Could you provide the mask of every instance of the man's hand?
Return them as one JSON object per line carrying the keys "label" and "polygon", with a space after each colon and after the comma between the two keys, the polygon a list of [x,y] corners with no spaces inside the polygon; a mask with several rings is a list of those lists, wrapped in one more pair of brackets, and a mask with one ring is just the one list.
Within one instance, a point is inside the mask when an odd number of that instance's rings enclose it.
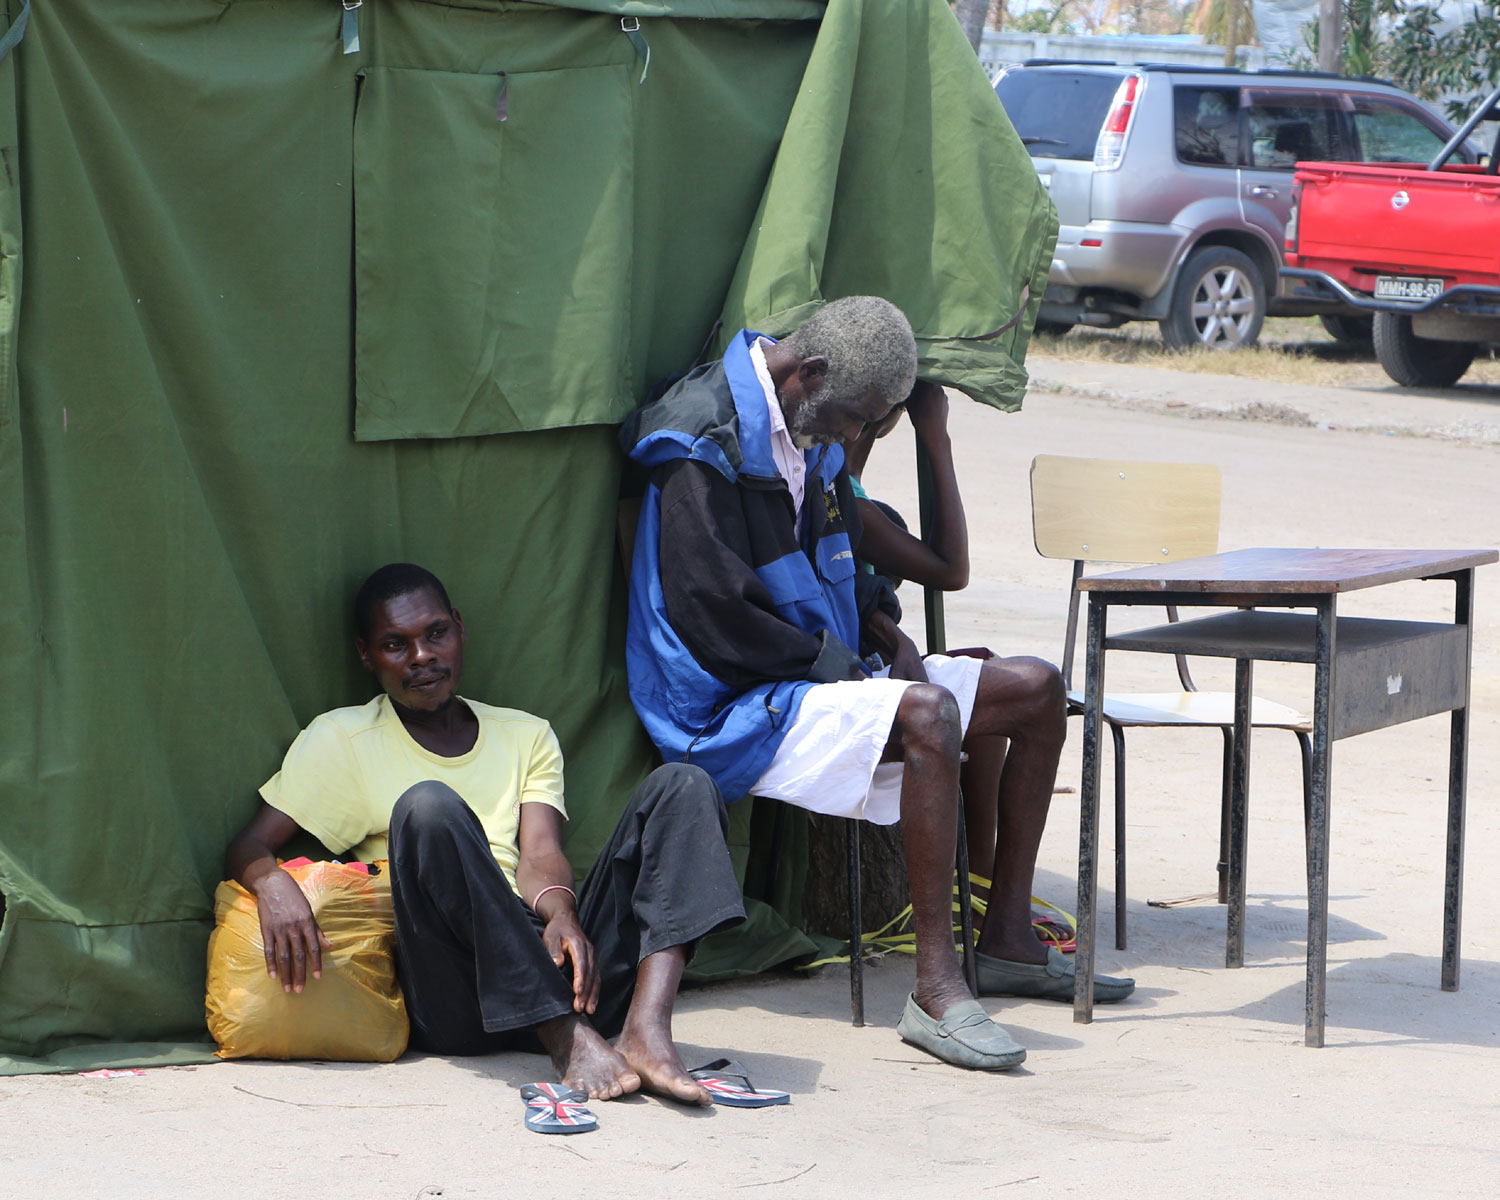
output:
{"label": "man's hand", "polygon": [[917,682],[928,682],[920,653],[910,638],[904,633],[890,616],[882,610],[876,610],[867,618],[866,633],[879,648],[883,657],[891,664],[890,677]]}
{"label": "man's hand", "polygon": [[574,1000],[573,1007],[575,1012],[591,1014],[596,1010],[601,987],[601,980],[593,946],[583,932],[573,909],[569,906],[556,913],[546,924],[543,934],[544,945],[555,963],[562,968],[566,959],[572,962]]}
{"label": "man's hand", "polygon": [[278,866],[259,879],[254,887],[268,974],[281,982],[284,991],[300,993],[304,988],[310,966],[312,979],[321,978],[321,953],[331,945],[317,925],[307,898],[290,874]]}
{"label": "man's hand", "polygon": [[949,412],[948,398],[944,389],[938,384],[919,380],[906,401],[906,407],[915,432],[924,445],[931,445],[934,440],[946,437]]}
{"label": "man's hand", "polygon": [[896,633],[898,643],[891,666],[890,678],[898,679],[924,683],[928,682],[922,657],[913,641],[897,628]]}

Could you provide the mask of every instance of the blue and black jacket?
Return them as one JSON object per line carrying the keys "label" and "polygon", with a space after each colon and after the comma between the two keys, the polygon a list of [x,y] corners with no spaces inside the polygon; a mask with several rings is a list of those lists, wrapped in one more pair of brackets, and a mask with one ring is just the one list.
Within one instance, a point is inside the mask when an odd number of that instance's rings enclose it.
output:
{"label": "blue and black jacket", "polygon": [[720,362],[694,369],[658,400],[635,412],[620,431],[625,453],[649,470],[632,563],[627,659],[630,695],[638,713],[666,761],[690,761],[708,770],[730,803],[744,796],[771,761],[807,690],[817,683],[859,678],[868,673],[859,655],[861,620],[877,606],[900,615],[888,582],[858,571],[855,557],[860,527],[841,445],[806,451],[808,469],[800,537],[791,494],[773,462],[766,400],[748,353],[758,334],[741,330]]}

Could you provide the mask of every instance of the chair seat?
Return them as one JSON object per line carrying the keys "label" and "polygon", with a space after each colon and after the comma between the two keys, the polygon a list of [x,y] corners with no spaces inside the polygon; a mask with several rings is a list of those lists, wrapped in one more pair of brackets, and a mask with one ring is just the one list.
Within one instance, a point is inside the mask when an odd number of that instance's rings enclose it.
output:
{"label": "chair seat", "polygon": [[[1105,693],[1103,708],[1105,719],[1118,725],[1139,727],[1196,726],[1232,727],[1234,723],[1234,696],[1232,692],[1195,692],[1180,691],[1163,693]],[[1257,697],[1252,697],[1251,720],[1252,727],[1289,729],[1306,732],[1311,730],[1311,719],[1293,708]],[[1083,691],[1070,691],[1067,696],[1070,707],[1077,712],[1083,711],[1084,695]]]}

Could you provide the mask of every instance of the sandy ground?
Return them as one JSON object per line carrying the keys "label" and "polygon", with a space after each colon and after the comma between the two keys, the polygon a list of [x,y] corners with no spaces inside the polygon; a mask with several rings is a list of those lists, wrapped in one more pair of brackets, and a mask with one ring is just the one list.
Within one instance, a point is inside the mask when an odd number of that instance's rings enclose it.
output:
{"label": "sandy ground", "polygon": [[[1384,1196],[1492,1194],[1500,1030],[1499,820],[1490,801],[1500,755],[1500,571],[1487,567],[1479,577],[1462,990],[1438,990],[1447,720],[1440,717],[1338,743],[1334,764],[1327,1047],[1302,1046],[1305,908],[1295,739],[1272,730],[1255,738],[1245,968],[1223,967],[1224,909],[1210,902],[1155,909],[1146,900],[1198,896],[1215,887],[1219,738],[1211,733],[1142,731],[1131,736],[1129,950],[1102,939],[1099,969],[1136,975],[1136,997],[1079,1027],[1066,1004],[986,1002],[1030,1051],[1023,1069],[991,1077],[946,1068],[900,1042],[892,1029],[912,976],[910,960],[887,961],[867,973],[871,1027],[850,1027],[843,971],[699,989],[682,997],[677,1029],[690,1060],[737,1055],[759,1082],[793,1091],[790,1107],[691,1111],[646,1097],[599,1106],[601,1129],[581,1138],[541,1138],[523,1131],[515,1086],[547,1074],[543,1060],[518,1054],[466,1061],[410,1056],[391,1066],[245,1063],[166,1069],[121,1078],[39,1077],[0,1080],[0,1197],[207,1197],[339,1195],[404,1198],[572,1195],[669,1196],[751,1191],[764,1195]],[[1473,388],[1446,395],[1276,387],[1211,376],[1034,360],[1039,385],[1022,414],[1006,417],[958,400],[953,421],[974,546],[974,582],[949,605],[949,642],[1059,657],[1068,564],[1039,559],[1030,543],[1027,465],[1037,452],[1217,462],[1225,480],[1224,549],[1253,545],[1471,547],[1500,546],[1500,454],[1485,430],[1500,424],[1500,392]],[[1074,907],[1077,793],[1057,795],[1035,885],[1040,896]],[[1450,589],[1411,583],[1350,597],[1341,612],[1447,618]],[[916,514],[906,431],[877,453],[866,481],[872,492]],[[1307,669],[1260,667],[1256,690],[1292,704],[1310,703]],[[1120,654],[1111,660],[1112,686],[1165,685],[1168,663]],[[1213,416],[1259,402],[1307,414],[1312,425]],[[1077,787],[1079,726],[1075,721],[1059,782]],[[1107,923],[1116,903],[1106,872],[1099,903]]]}

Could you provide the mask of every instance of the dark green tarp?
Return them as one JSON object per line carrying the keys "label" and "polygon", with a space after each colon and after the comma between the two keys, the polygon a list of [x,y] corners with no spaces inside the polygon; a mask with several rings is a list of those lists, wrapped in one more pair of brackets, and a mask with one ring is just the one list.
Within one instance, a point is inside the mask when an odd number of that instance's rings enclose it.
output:
{"label": "dark green tarp", "polygon": [[1001,408],[1020,403],[1024,349],[1050,258],[1055,219],[1024,154],[943,0],[717,0],[539,5],[388,0],[358,8],[359,52],[344,53],[341,4],[327,0],[34,0],[24,40],[0,65],[0,645],[9,685],[0,742],[0,1071],[73,1068],[178,1055],[159,1043],[202,1041],[204,944],[223,851],[296,731],[318,712],[371,694],[350,653],[346,606],[358,579],[385,560],[416,559],[445,578],[470,630],[466,692],[547,716],[568,757],[569,853],[586,864],[651,756],[624,693],[622,577],[614,527],[621,466],[612,429],[654,379],[712,349],[715,317],[780,333],[820,300],[864,290],[884,294],[912,314],[926,373]]}

